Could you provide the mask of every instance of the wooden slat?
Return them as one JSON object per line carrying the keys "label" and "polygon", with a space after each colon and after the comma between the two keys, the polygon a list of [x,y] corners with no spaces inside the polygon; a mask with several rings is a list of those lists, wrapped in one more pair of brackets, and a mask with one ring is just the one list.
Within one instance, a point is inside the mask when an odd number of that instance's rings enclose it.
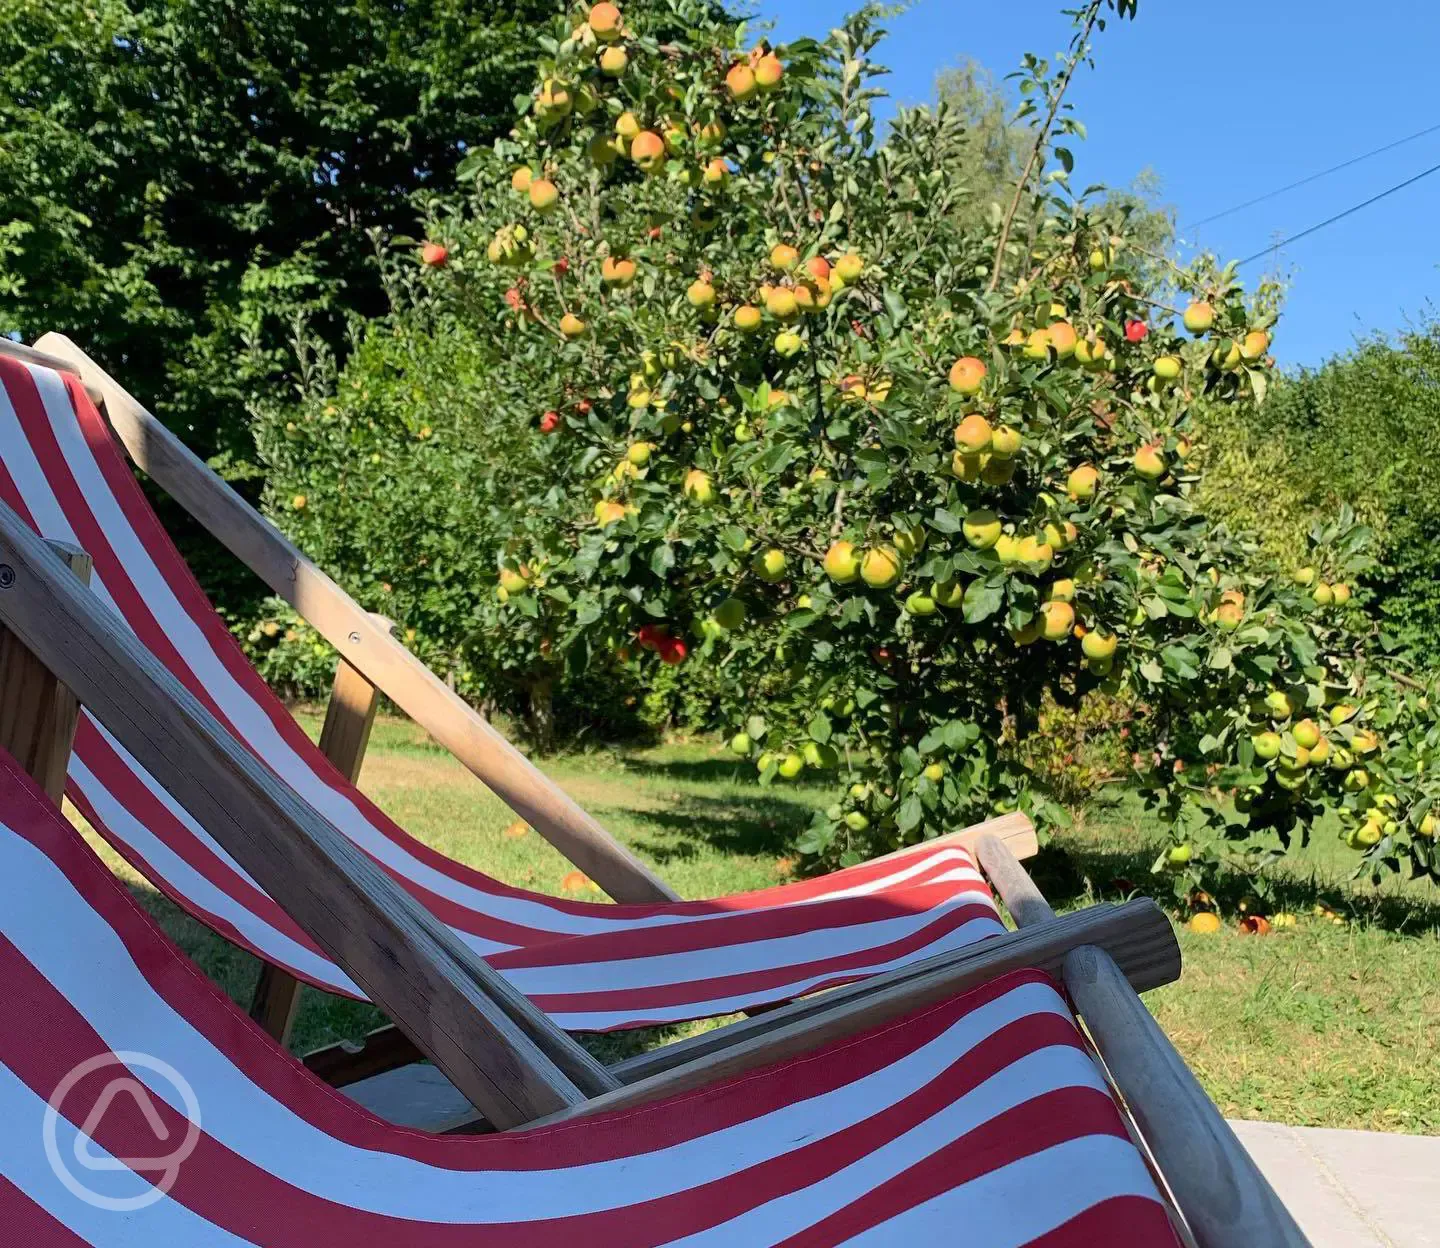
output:
{"label": "wooden slat", "polygon": [[407,1034],[497,1126],[515,1125],[584,1100],[586,1095],[616,1084],[606,1071],[349,841],[283,785],[208,712],[97,598],[79,583],[15,513],[0,503],[0,594],[0,619],[127,749]]}
{"label": "wooden slat", "polygon": [[1202,1248],[1250,1248],[1254,1245],[1303,1246],[1309,1242],[1195,1077],[1106,952],[1089,946],[1072,949],[1064,961],[1064,983],[1114,1082],[1124,1099],[1175,1198],[1192,1234]]}
{"label": "wooden slat", "polygon": [[1033,930],[1013,932],[843,988],[837,989],[621,1062],[609,1069],[627,1086],[542,1120],[547,1123],[652,1101],[793,1057],[976,987],[1015,970],[1035,968],[1058,974],[1068,951],[1083,943],[1096,943],[1110,951],[1139,986],[1152,987],[1173,981],[1179,974],[1179,952],[1171,924],[1153,902],[1143,899],[1116,906],[1096,906]]}
{"label": "wooden slat", "polygon": [[391,1025],[371,1030],[359,1044],[345,1042],[329,1045],[306,1054],[302,1060],[312,1073],[334,1087],[342,1087],[422,1060],[423,1056],[403,1032]]}
{"label": "wooden slat", "polygon": [[[14,757],[58,807],[62,802],[80,706],[75,697],[16,636],[0,626],[0,747]],[[65,543],[50,540],[49,547],[82,584],[89,585],[93,562],[87,553]]]}
{"label": "wooden slat", "polygon": [[1055,919],[1055,913],[1028,873],[1018,861],[1019,856],[1007,842],[993,835],[983,835],[977,839],[976,854],[987,878],[1010,912],[1019,928]]}
{"label": "wooden slat", "polygon": [[339,650],[342,657],[449,751],[613,899],[626,902],[666,902],[680,898],[496,730],[384,630],[332,580],[257,513],[139,403],[63,335],[48,334],[38,341],[41,349],[65,362],[102,393],[110,423],[132,460]]}
{"label": "wooden slat", "polygon": [[[1027,816],[1018,811],[987,820],[957,831],[949,833],[923,843],[923,849],[928,850],[951,844],[960,846],[974,853],[982,839],[988,836],[996,838],[1008,846],[1015,858],[1022,859],[1032,857],[1038,852],[1038,839],[1033,824]],[[881,862],[917,852],[922,846],[914,846],[893,851],[870,861]]]}
{"label": "wooden slat", "polygon": [[[342,658],[338,665],[319,741],[320,750],[342,775],[353,783],[358,781],[380,700],[374,686]],[[288,1044],[302,998],[302,984],[295,976],[273,964],[265,963],[262,968],[250,1005],[250,1017],[282,1045]],[[393,622],[382,616],[374,616],[375,621],[388,633],[393,633]]]}
{"label": "wooden slat", "polygon": [[[20,360],[25,363],[51,369],[79,377],[81,370],[72,362],[11,340],[0,334],[0,355]],[[81,379],[92,401],[98,404],[103,401],[100,390],[92,384]]]}

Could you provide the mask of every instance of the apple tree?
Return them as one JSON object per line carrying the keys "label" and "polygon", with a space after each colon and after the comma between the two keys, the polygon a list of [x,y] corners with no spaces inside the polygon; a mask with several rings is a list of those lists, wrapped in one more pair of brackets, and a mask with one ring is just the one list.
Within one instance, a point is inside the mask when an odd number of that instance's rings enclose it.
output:
{"label": "apple tree", "polygon": [[1128,0],[1095,0],[1079,11],[1070,48],[1053,63],[1027,56],[1019,85],[1032,140],[1014,190],[976,213],[960,116],[945,106],[898,110],[882,137],[875,120],[877,13],[867,8],[820,41],[771,46],[701,0],[673,0],[663,42],[608,2],[575,7],[540,35],[537,81],[510,136],[467,158],[468,202],[434,210],[426,286],[445,314],[493,342],[485,438],[502,411],[518,444],[508,512],[486,533],[494,554],[477,626],[498,648],[547,645],[546,660],[580,669],[658,665],[706,673],[715,719],[766,784],[822,772],[836,796],[802,839],[804,852],[843,862],[1021,807],[1053,826],[1065,812],[1035,779],[1027,748],[1047,699],[1072,708],[1104,699],[1129,721],[1134,779],[1175,840],[1158,865],[1185,887],[1222,856],[1258,865],[1337,806],[1365,860],[1435,869],[1433,819],[1415,781],[1430,741],[1423,708],[1367,659],[1374,631],[1347,588],[1365,560],[1365,534],[1348,514],[1313,534],[1311,563],[1290,578],[1248,574],[1250,539],[1215,522],[1197,503],[1196,412],[1264,400],[1276,292],[1245,294],[1231,270],[1207,261],[1181,271],[1130,234],[1131,206],[1072,188],[1071,139],[1084,134],[1064,95],[1106,21],[1135,16]]}

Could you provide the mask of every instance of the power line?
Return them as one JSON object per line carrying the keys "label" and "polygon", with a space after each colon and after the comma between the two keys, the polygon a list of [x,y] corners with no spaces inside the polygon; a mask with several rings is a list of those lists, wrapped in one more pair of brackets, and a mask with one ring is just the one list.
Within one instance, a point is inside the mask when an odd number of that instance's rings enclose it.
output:
{"label": "power line", "polygon": [[1233,206],[1211,216],[1187,224],[1182,232],[1188,232],[1305,185],[1336,172],[1440,130],[1440,122],[1425,129],[1347,160],[1331,167]]}
{"label": "power line", "polygon": [[1435,173],[1440,171],[1440,164],[1437,164],[1345,210],[1298,233],[1271,245],[1238,262],[1237,268],[1279,250],[1367,207]]}

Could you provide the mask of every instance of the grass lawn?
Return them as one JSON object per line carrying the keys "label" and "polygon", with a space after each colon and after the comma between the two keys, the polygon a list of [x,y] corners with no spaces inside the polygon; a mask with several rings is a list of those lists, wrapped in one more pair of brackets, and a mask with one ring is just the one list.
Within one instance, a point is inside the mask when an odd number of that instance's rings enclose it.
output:
{"label": "grass lawn", "polygon": [[[1151,1008],[1227,1115],[1292,1123],[1440,1134],[1440,991],[1440,907],[1421,886],[1392,884],[1379,891],[1347,884],[1348,851],[1327,840],[1293,859],[1277,882],[1282,905],[1300,916],[1298,926],[1261,937],[1180,932],[1185,969],[1181,982],[1146,996]],[[683,895],[695,897],[750,889],[789,879],[794,866],[785,849],[816,806],[832,800],[824,788],[799,785],[763,790],[716,746],[699,742],[628,753],[594,752],[558,759],[546,768],[599,820],[660,870]],[[402,719],[378,721],[361,781],[365,791],[412,833],[452,857],[534,890],[564,893],[570,865],[419,730]],[[1153,857],[1136,812],[1123,803],[1094,810],[1030,866],[1043,890],[1063,910],[1150,889],[1148,866]],[[107,847],[101,852],[177,940],[238,1002],[248,1002],[259,964],[189,919],[143,884]],[[374,1009],[307,990],[292,1047],[302,1051],[342,1036],[355,1037],[379,1021]],[[676,1027],[663,1033],[595,1039],[592,1047],[605,1058],[693,1029]],[[1343,914],[1341,923],[1312,913],[1319,902]],[[318,718],[302,711],[301,723],[318,734]]]}

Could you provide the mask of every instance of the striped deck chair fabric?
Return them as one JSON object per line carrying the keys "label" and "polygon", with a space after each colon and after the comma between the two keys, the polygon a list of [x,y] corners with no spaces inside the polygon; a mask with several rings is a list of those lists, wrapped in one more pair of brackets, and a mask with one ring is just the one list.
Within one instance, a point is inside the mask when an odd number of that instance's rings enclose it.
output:
{"label": "striped deck chair fabric", "polygon": [[[568,1030],[610,1030],[721,1015],[881,972],[1003,931],[993,898],[971,855],[956,845],[930,846],[809,881],[694,903],[631,905],[565,900],[510,887],[435,852],[404,832],[330,765],[247,661],[162,529],[97,410],[75,378],[0,356],[0,496],[42,536],[75,544],[94,557],[93,588],[165,665],[280,778]],[[100,725],[83,715],[68,776],[68,796],[124,857],[169,897],[235,943],[321,989],[359,997],[359,989]]]}
{"label": "striped deck chair fabric", "polygon": [[1166,1210],[1059,992],[1039,972],[1016,972],[968,994],[792,1060],[665,1101],[516,1134],[438,1138],[385,1124],[320,1083],[245,1017],[174,947],[9,756],[0,754],[0,1098],[0,1223],[10,1244],[41,1245],[336,1245],[553,1245],[764,1244],[1175,1245]]}

